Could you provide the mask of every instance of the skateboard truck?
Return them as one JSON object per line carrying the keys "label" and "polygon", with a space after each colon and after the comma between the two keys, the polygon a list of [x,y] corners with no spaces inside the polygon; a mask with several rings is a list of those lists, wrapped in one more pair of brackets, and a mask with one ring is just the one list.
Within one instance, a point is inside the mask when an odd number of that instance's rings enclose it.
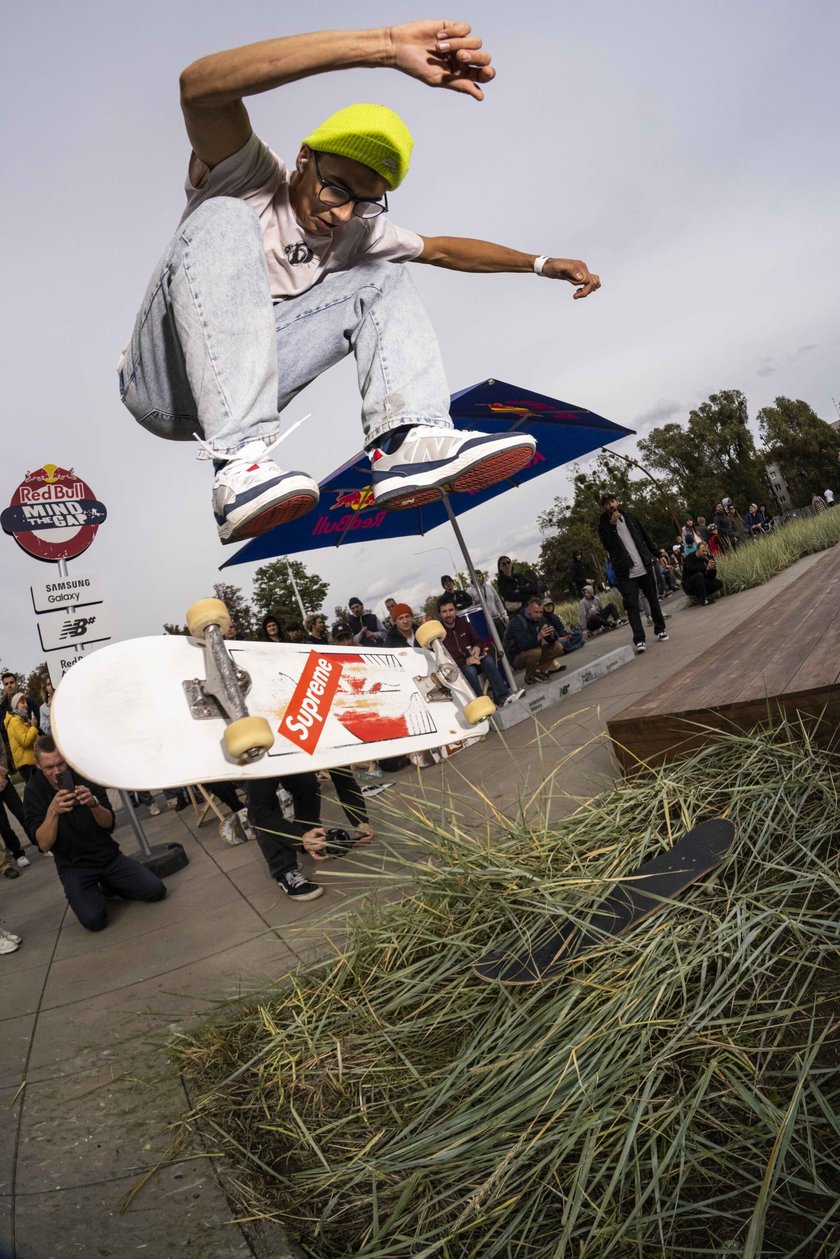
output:
{"label": "skateboard truck", "polygon": [[225,644],[224,634],[232,625],[225,603],[216,599],[203,599],[190,606],[186,615],[187,626],[191,635],[203,642],[206,678],[205,683],[185,682],[184,686],[193,715],[199,719],[215,715],[206,699],[212,697],[228,721],[223,736],[224,749],[232,759],[240,763],[258,760],[274,744],[274,736],[268,721],[261,717],[249,716],[244,697],[251,682],[245,674],[236,668]]}
{"label": "skateboard truck", "polygon": [[430,651],[434,659],[433,675],[437,684],[448,689],[458,700],[465,720],[471,725],[475,725],[492,716],[496,710],[496,706],[488,696],[475,696],[456,662],[442,644],[447,632],[439,621],[433,620],[420,625],[415,634],[416,641],[420,647]]}

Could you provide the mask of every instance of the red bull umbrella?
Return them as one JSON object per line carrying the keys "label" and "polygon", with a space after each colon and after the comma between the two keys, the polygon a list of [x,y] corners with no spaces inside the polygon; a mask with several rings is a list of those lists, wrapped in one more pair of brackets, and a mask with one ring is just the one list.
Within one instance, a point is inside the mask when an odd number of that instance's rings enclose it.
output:
{"label": "red bull umbrella", "polygon": [[525,430],[535,437],[538,445],[531,464],[515,476],[477,493],[459,493],[423,507],[396,512],[386,512],[374,504],[369,458],[361,451],[321,481],[319,507],[300,519],[280,526],[248,542],[227,561],[222,568],[328,547],[422,535],[449,520],[455,528],[471,574],[472,565],[452,515],[459,515],[536,478],[634,432],[586,409],[491,378],[452,395],[450,412],[456,429],[503,433]]}

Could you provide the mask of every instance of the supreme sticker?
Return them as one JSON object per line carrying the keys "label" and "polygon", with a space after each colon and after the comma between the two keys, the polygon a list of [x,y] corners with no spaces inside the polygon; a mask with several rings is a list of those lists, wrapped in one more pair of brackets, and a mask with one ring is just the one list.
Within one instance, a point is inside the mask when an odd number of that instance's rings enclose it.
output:
{"label": "supreme sticker", "polygon": [[279,732],[307,753],[314,753],[323,732],[325,720],[330,711],[342,671],[340,660],[312,652],[307,659],[288,706],[278,728]]}

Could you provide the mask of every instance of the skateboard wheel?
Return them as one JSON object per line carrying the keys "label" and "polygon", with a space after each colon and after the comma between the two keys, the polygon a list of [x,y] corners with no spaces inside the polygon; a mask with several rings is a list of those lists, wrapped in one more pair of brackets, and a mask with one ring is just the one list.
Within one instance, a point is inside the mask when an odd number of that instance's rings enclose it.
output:
{"label": "skateboard wheel", "polygon": [[427,648],[435,641],[441,641],[446,637],[446,632],[442,624],[438,620],[433,620],[420,625],[415,633],[415,640],[421,648]]}
{"label": "skateboard wheel", "polygon": [[202,639],[207,628],[212,625],[217,625],[223,633],[230,627],[230,617],[225,604],[220,600],[213,598],[206,598],[196,602],[189,607],[186,614],[186,620],[190,635],[196,638]]}
{"label": "skateboard wheel", "polygon": [[475,725],[487,718],[491,717],[496,711],[496,706],[492,700],[486,696],[482,696],[475,699],[466,704],[463,711],[463,714],[467,722],[471,725]]}
{"label": "skateboard wheel", "polygon": [[224,745],[229,756],[238,762],[256,758],[264,752],[271,748],[274,742],[274,735],[268,722],[264,717],[248,716],[237,720],[226,726],[224,733]]}

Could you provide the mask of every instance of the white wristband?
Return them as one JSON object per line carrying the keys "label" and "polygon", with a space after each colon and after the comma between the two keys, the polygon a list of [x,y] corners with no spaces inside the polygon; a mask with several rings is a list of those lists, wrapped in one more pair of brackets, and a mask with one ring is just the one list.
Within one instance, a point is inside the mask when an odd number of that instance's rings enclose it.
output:
{"label": "white wristband", "polygon": [[533,264],[533,269],[536,275],[542,275],[545,264],[549,261],[548,256],[541,255],[536,258]]}

